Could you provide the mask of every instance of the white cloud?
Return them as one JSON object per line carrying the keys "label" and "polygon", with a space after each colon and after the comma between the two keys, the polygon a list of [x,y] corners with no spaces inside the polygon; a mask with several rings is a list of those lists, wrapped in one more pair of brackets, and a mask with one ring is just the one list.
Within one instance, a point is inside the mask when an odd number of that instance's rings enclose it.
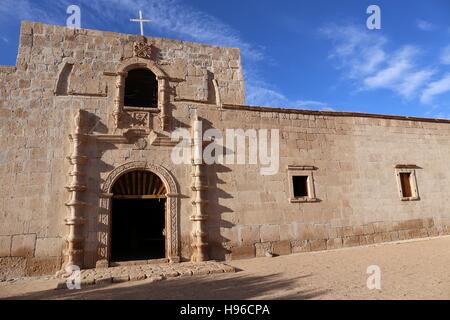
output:
{"label": "white cloud", "polygon": [[315,100],[292,100],[264,81],[261,80],[256,73],[246,77],[246,85],[248,93],[247,96],[247,103],[250,105],[279,107],[290,108],[321,109],[327,108],[331,110],[328,103]]}
{"label": "white cloud", "polygon": [[386,37],[378,33],[374,33],[355,26],[335,26],[324,28],[320,31],[333,42],[332,52],[329,57],[336,63],[336,67],[341,70],[345,77],[354,81],[358,90],[368,90],[387,89],[399,95],[405,99],[411,99],[417,96],[420,91],[436,72],[428,67],[421,66],[417,61],[421,53],[420,48],[409,45],[405,45],[393,51],[386,48],[389,41]]}
{"label": "white cloud", "polygon": [[390,89],[404,98],[409,99],[415,96],[417,91],[435,74],[434,70],[428,69],[422,69],[415,65],[414,60],[419,52],[417,48],[409,46],[405,46],[393,55],[386,67],[382,69],[372,76],[365,78],[364,81],[366,88],[371,89],[377,89],[379,88]]}
{"label": "white cloud", "polygon": [[7,17],[15,19],[24,20],[31,20],[50,23],[57,23],[58,19],[58,12],[60,16],[64,19],[65,11],[58,11],[59,6],[58,2],[54,3],[48,8],[43,8],[38,5],[33,1],[27,0],[2,0],[0,6],[0,13],[3,17]]}
{"label": "white cloud", "polygon": [[288,103],[289,99],[284,95],[278,91],[274,89],[269,87],[263,83],[259,81],[253,82],[248,80],[246,83],[247,94],[246,99],[247,104],[251,105],[266,106],[282,106]]}
{"label": "white cloud", "polygon": [[377,33],[370,32],[352,25],[346,26],[330,25],[320,29],[320,33],[332,41],[333,45],[333,49],[329,57],[337,63],[337,67],[341,69],[345,68],[348,77],[353,78],[358,78],[371,73],[381,64],[387,59],[386,54],[383,48],[387,41],[385,37]]}
{"label": "white cloud", "polygon": [[423,92],[420,99],[422,103],[428,104],[432,102],[435,96],[437,96],[443,94],[447,92],[450,92],[450,73],[447,73],[444,77],[437,81],[431,82],[426,88]]}
{"label": "white cloud", "polygon": [[412,47],[405,47],[395,54],[388,64],[386,68],[380,70],[374,75],[364,79],[364,83],[367,87],[372,89],[377,88],[390,88],[394,86],[405,73],[411,70],[413,66],[411,61],[412,57],[416,54],[416,49]]}
{"label": "white cloud", "polygon": [[294,101],[292,105],[299,108],[305,107],[310,108],[318,108],[316,107],[322,108],[326,108],[328,107],[328,103],[312,100],[296,100],[298,101]]}
{"label": "white cloud", "polygon": [[450,44],[441,51],[440,59],[440,62],[443,64],[450,65]]}
{"label": "white cloud", "polygon": [[403,79],[403,80],[397,88],[398,93],[405,97],[412,97],[419,88],[422,88],[425,83],[430,80],[430,79],[435,73],[435,71],[430,69],[425,69],[415,72],[409,73],[407,77]]}
{"label": "white cloud", "polygon": [[416,25],[419,30],[426,31],[432,31],[436,28],[435,25],[428,21],[420,19],[417,19],[416,21]]}
{"label": "white cloud", "polygon": [[0,36],[0,38],[3,42],[8,43],[9,43],[9,39],[8,38],[4,36]]}

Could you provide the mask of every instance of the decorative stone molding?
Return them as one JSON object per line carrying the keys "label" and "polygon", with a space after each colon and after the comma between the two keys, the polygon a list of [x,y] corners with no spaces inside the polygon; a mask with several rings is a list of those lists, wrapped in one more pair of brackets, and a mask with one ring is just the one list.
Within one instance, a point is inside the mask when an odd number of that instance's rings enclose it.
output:
{"label": "decorative stone molding", "polygon": [[214,89],[215,95],[215,103],[216,105],[219,109],[222,108],[223,105],[220,91],[219,86],[217,79],[213,79],[212,81]]}
{"label": "decorative stone molding", "polygon": [[207,240],[206,223],[208,216],[206,213],[207,199],[206,201],[208,187],[207,178],[205,171],[205,166],[202,159],[203,143],[203,139],[202,124],[195,113],[192,127],[193,129],[193,142],[192,177],[192,183],[191,187],[192,191],[192,214],[190,218],[192,222],[192,250],[191,262],[200,262],[210,260],[207,251],[208,245]]}
{"label": "decorative stone molding", "polygon": [[[318,169],[314,166],[306,165],[288,165],[287,169],[288,177],[287,182],[288,180],[288,188],[290,197],[289,198],[289,202],[292,203],[319,202],[319,201],[316,197],[314,181],[314,171]],[[307,185],[308,195],[303,197],[296,197],[294,193],[293,177],[300,176],[307,177]]]}
{"label": "decorative stone molding", "polygon": [[128,72],[118,72],[116,78],[116,95],[114,100],[113,115],[115,128],[117,129],[119,126],[120,119],[123,112],[124,98],[125,84],[125,80],[127,76]]}
{"label": "decorative stone molding", "polygon": [[66,239],[67,243],[65,251],[65,266],[71,265],[83,267],[84,253],[84,237],[82,233],[85,220],[83,214],[83,209],[87,203],[82,201],[82,193],[86,191],[87,187],[84,180],[85,173],[83,168],[89,158],[83,155],[81,146],[85,142],[88,135],[84,134],[82,128],[82,117],[84,113],[80,108],[75,117],[75,132],[69,136],[72,143],[72,154],[67,158],[72,166],[72,170],[69,174],[71,178],[71,182],[66,188],[70,193],[70,200],[65,204],[69,209],[69,214],[64,223],[70,228]]}
{"label": "decorative stone molding", "polygon": [[68,89],[70,85],[69,80],[75,64],[75,60],[72,58],[64,58],[63,62],[59,68],[58,73],[58,79],[55,85],[54,92],[55,95],[68,95]]}
{"label": "decorative stone molding", "polygon": [[134,56],[137,57],[145,59],[152,59],[153,53],[153,46],[150,44],[148,44],[146,38],[145,40],[145,37],[143,41],[135,42],[134,45]]}
{"label": "decorative stone molding", "polygon": [[166,105],[168,104],[168,97],[169,99],[168,90],[169,86],[167,78],[162,78],[158,80],[158,86],[159,94],[158,92],[159,97],[158,101],[159,107],[158,105],[159,110],[161,110],[160,114],[160,118],[161,128],[164,132],[169,130],[169,124]]}
{"label": "decorative stone molding", "polygon": [[127,112],[122,114],[122,126],[127,128],[134,129],[147,129],[147,130],[151,128],[150,120],[152,119],[152,114],[148,112],[142,111],[130,111],[132,112]]}
{"label": "decorative stone molding", "polygon": [[[168,170],[161,166],[156,165],[143,161],[136,161],[123,164],[112,171],[108,176],[102,186],[101,190],[100,207],[107,213],[102,222],[109,227],[111,219],[111,209],[112,187],[117,180],[123,175],[131,171],[140,170],[152,172],[158,176],[165,185],[167,192],[166,221],[167,234],[166,243],[166,256],[171,262],[175,263],[180,261],[179,241],[178,230],[178,205],[179,191],[176,183],[173,177]],[[100,249],[99,255],[101,260],[110,259],[110,235],[99,236],[103,239],[101,245],[105,248],[102,253]]]}
{"label": "decorative stone molding", "polygon": [[148,145],[148,143],[146,139],[144,138],[140,138],[135,142],[134,147],[138,150],[145,150]]}
{"label": "decorative stone molding", "polygon": [[[127,122],[121,123],[124,113],[130,114],[130,112],[137,110],[125,110],[124,102],[125,82],[128,72],[133,69],[142,68],[147,69],[154,73],[158,82],[158,109],[160,116],[160,125],[162,130],[165,131],[169,128],[168,108],[170,87],[169,85],[168,76],[154,61],[148,60],[149,58],[136,56],[136,57],[125,60],[118,66],[118,70],[116,73],[116,95],[114,100],[113,115],[116,129],[122,126],[126,127],[130,125]],[[148,109],[141,109],[140,113],[147,113],[149,116],[156,111]],[[145,50],[140,47],[141,50]]]}
{"label": "decorative stone molding", "polygon": [[[421,168],[415,165],[397,165],[395,169],[395,174],[397,182],[399,196],[402,201],[416,201],[420,200],[417,182],[416,173],[416,168]],[[407,174],[408,178],[411,195],[408,196],[404,194],[401,178],[401,174]]]}

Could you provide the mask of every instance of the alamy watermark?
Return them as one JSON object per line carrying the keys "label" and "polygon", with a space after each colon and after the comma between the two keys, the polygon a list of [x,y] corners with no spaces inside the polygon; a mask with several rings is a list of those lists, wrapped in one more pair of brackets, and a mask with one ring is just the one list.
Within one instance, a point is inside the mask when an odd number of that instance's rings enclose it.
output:
{"label": "alamy watermark", "polygon": [[66,285],[69,290],[80,290],[81,288],[81,274],[80,267],[75,265],[67,265],[65,269],[66,273],[69,275],[66,281]]}
{"label": "alamy watermark", "polygon": [[66,24],[68,28],[75,29],[80,29],[81,27],[81,10],[79,6],[75,5],[71,5],[67,8],[66,13],[70,15],[67,19]]}
{"label": "alamy watermark", "polygon": [[369,276],[366,283],[369,290],[375,290],[373,289],[381,290],[381,270],[379,266],[377,265],[372,265],[368,267],[366,272]]}
{"label": "alamy watermark", "polygon": [[371,5],[367,8],[366,13],[371,15],[367,18],[366,25],[369,30],[380,30],[381,28],[381,10],[379,6],[377,5]]}
{"label": "alamy watermark", "polygon": [[[222,164],[231,165],[235,164],[242,165],[260,165],[260,175],[274,175],[278,173],[279,167],[279,129],[249,129],[244,131],[243,129],[226,129],[224,133],[217,129],[208,129],[202,135],[202,123],[198,122],[194,131],[193,138],[189,130],[182,128],[175,130],[171,135],[172,141],[179,142],[172,151],[171,158],[174,164],[191,164],[192,160],[197,164]],[[204,149],[203,146],[204,141],[210,142]]]}

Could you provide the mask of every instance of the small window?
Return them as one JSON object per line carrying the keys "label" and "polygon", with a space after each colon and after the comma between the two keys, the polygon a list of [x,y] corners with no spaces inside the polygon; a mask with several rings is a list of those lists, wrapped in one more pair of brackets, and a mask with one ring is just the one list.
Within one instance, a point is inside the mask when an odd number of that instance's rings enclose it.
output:
{"label": "small window", "polygon": [[308,166],[288,165],[288,180],[289,186],[288,186],[290,195],[289,202],[294,203],[313,202],[317,202],[315,193],[313,171],[317,169],[313,166]]}
{"label": "small window", "polygon": [[403,197],[412,197],[411,180],[411,173],[407,172],[403,172],[405,173],[400,173],[400,177],[401,187]]}
{"label": "small window", "polygon": [[292,177],[293,181],[294,198],[308,197],[308,176],[294,176]]}
{"label": "small window", "polygon": [[419,196],[416,177],[415,168],[420,168],[412,165],[396,165],[396,173],[399,195],[401,200],[405,201],[420,200]]}
{"label": "small window", "polygon": [[129,71],[125,81],[124,106],[129,107],[157,108],[158,102],[158,82],[155,75],[150,70],[144,69],[135,69],[130,71]]}

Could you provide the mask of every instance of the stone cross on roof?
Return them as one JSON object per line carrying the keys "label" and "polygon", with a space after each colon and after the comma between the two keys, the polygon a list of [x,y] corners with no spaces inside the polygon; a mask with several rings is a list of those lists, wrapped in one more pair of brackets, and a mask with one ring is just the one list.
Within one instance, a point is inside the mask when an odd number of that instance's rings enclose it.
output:
{"label": "stone cross on roof", "polygon": [[144,23],[148,23],[152,21],[150,20],[145,20],[143,19],[143,15],[141,10],[139,10],[139,19],[130,19],[131,22],[138,22],[140,23],[140,27],[141,35],[144,36]]}

